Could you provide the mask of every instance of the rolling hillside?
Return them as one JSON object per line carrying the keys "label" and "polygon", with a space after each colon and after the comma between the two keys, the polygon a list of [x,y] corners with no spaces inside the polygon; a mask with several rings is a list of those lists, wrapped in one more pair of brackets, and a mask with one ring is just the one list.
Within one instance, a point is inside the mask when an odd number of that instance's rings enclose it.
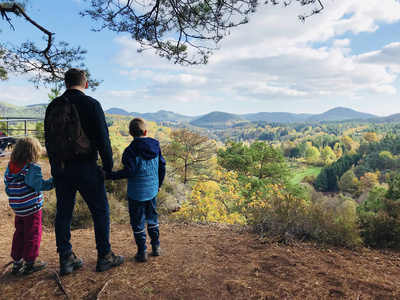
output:
{"label": "rolling hillside", "polygon": [[137,117],[141,117],[147,120],[157,122],[174,122],[176,123],[189,122],[197,117],[191,117],[179,114],[169,111],[161,110],[155,113],[146,113],[128,112],[122,109],[118,108],[112,108],[105,111],[105,113],[111,114],[128,116]]}
{"label": "rolling hillside", "polygon": [[4,102],[0,102],[0,116],[3,117],[24,118],[44,118],[47,105],[48,104],[41,104],[26,106],[18,106],[14,105]]}
{"label": "rolling hillside", "polygon": [[211,113],[196,119],[188,123],[191,125],[209,128],[209,127],[216,128],[221,128],[230,127],[235,124],[243,122],[249,122],[243,117],[238,115],[222,112],[211,112]]}
{"label": "rolling hillside", "polygon": [[327,111],[321,114],[311,116],[305,120],[309,122],[334,121],[339,121],[352,120],[359,119],[366,120],[370,118],[376,118],[376,116],[371,114],[363,113],[347,108],[342,107],[338,107]]}

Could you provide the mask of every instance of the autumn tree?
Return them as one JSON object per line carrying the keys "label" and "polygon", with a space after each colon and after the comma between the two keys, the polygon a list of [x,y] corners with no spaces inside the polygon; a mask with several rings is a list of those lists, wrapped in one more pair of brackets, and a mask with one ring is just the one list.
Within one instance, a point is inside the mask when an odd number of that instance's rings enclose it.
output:
{"label": "autumn tree", "polygon": [[324,163],[325,164],[327,165],[331,163],[335,160],[336,160],[336,156],[334,152],[331,147],[327,146],[325,146],[321,152],[321,158]]}
{"label": "autumn tree", "polygon": [[315,146],[311,146],[313,147],[308,148],[305,154],[305,158],[307,163],[312,164],[316,163],[318,160],[320,156],[320,151]]}
{"label": "autumn tree", "polygon": [[210,174],[211,168],[210,166],[211,160],[216,153],[216,149],[215,142],[208,138],[197,133],[193,133],[187,129],[183,128],[170,133],[171,143],[164,146],[163,150],[163,154],[168,160],[168,161],[182,177],[185,184],[189,181],[193,181],[198,180],[200,175],[206,175]]}
{"label": "autumn tree", "polygon": [[[142,2],[130,0],[123,1],[115,0],[91,0],[87,8],[82,11],[81,15],[89,17],[101,25],[95,31],[106,29],[120,33],[127,33],[141,45],[138,50],[155,49],[157,54],[182,65],[189,64],[206,63],[210,54],[219,48],[219,42],[235,27],[248,22],[250,17],[261,3],[265,4],[270,3],[274,5],[281,3],[275,0],[264,1],[250,0],[209,1],[203,0],[162,1],[154,0]],[[36,74],[31,80],[36,84],[62,81],[63,72],[72,66],[84,68],[83,62],[86,51],[80,47],[72,47],[65,41],[56,42],[55,35],[51,30],[40,25],[40,20],[32,20],[26,10],[30,0],[0,1],[0,12],[3,20],[14,29],[10,15],[22,18],[43,34],[46,44],[43,48],[38,47],[33,41],[28,41],[20,45],[2,44],[0,50],[4,52],[5,69],[15,72],[24,73],[35,70]],[[319,12],[324,8],[321,0],[295,0],[303,6],[311,6],[309,13],[299,15],[300,20],[304,21],[308,17]],[[95,80],[90,80],[91,87],[95,87],[100,83]],[[292,3],[284,2],[286,6]]]}
{"label": "autumn tree", "polygon": [[378,138],[376,133],[374,132],[365,132],[362,136],[367,142],[374,141],[378,141]]}

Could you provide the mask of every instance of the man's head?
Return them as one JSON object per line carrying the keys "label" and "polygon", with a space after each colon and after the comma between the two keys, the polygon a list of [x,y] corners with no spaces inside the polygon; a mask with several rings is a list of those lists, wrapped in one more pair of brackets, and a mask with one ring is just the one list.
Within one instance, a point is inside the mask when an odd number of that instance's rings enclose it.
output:
{"label": "man's head", "polygon": [[131,135],[135,138],[135,137],[139,137],[146,136],[147,134],[147,122],[142,118],[136,118],[132,119],[129,125],[129,131]]}
{"label": "man's head", "polygon": [[88,85],[86,78],[86,72],[75,68],[70,68],[65,74],[65,84],[68,90],[69,89],[75,87],[80,87],[84,89],[86,89]]}

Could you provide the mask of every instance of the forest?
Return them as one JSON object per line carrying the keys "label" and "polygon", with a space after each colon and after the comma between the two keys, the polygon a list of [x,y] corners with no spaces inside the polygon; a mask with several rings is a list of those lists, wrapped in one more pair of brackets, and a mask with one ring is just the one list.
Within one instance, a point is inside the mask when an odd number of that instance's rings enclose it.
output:
{"label": "forest", "polygon": [[[225,130],[207,130],[183,123],[178,125],[165,124],[148,121],[148,135],[160,141],[163,154],[167,162],[167,176],[158,198],[160,213],[167,218],[183,222],[214,222],[248,226],[264,237],[284,242],[303,240],[346,247],[365,246],[381,248],[398,248],[400,244],[400,123],[376,124],[365,122],[296,123],[284,124],[261,122],[249,122],[235,125]],[[121,168],[121,157],[124,150],[131,141],[128,126],[132,117],[106,114],[106,120],[114,153],[115,169]],[[119,210],[126,204],[125,181],[106,181],[110,204]],[[90,226],[89,214],[83,206],[76,213],[75,227]],[[39,140],[43,140],[43,121],[27,122],[27,130],[36,136]],[[13,135],[23,134],[26,126],[21,122],[8,124],[8,128]],[[44,216],[54,216],[54,207],[50,206],[44,210]],[[7,125],[3,121],[0,126],[3,132]]]}
{"label": "forest", "polygon": [[[400,241],[400,123],[375,124],[364,122],[298,123],[284,124],[261,122],[249,122],[235,125],[225,130],[207,130],[189,125],[158,124],[149,120],[149,136],[160,141],[167,164],[167,177],[158,198],[162,213],[175,220],[186,222],[217,222],[249,226],[262,236],[285,242],[296,240],[308,240],[320,243],[347,247],[364,246],[383,248],[399,248]],[[130,116],[106,115],[116,162],[115,168],[121,167],[120,160],[123,150],[131,141],[128,131]],[[123,182],[107,184],[110,193],[125,190],[120,186]]]}

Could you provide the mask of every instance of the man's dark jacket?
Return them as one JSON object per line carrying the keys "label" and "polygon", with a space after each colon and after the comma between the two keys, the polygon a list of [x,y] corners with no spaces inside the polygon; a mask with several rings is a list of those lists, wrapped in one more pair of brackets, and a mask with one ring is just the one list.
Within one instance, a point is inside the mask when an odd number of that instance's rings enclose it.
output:
{"label": "man's dark jacket", "polygon": [[[81,157],[73,163],[88,162],[93,163],[97,160],[99,152],[103,165],[103,169],[107,172],[111,172],[113,165],[111,142],[110,144],[109,133],[105,118],[104,112],[99,102],[93,98],[76,89],[67,89],[62,95],[62,96],[55,99],[49,104],[46,110],[45,123],[45,129],[49,112],[50,112],[60,99],[61,97],[65,97],[69,99],[70,103],[75,104],[81,120],[82,127],[92,145],[92,151],[89,155]],[[61,162],[54,159],[50,153],[48,153],[52,171],[58,170]],[[47,143],[47,137],[45,130],[45,139]]]}

